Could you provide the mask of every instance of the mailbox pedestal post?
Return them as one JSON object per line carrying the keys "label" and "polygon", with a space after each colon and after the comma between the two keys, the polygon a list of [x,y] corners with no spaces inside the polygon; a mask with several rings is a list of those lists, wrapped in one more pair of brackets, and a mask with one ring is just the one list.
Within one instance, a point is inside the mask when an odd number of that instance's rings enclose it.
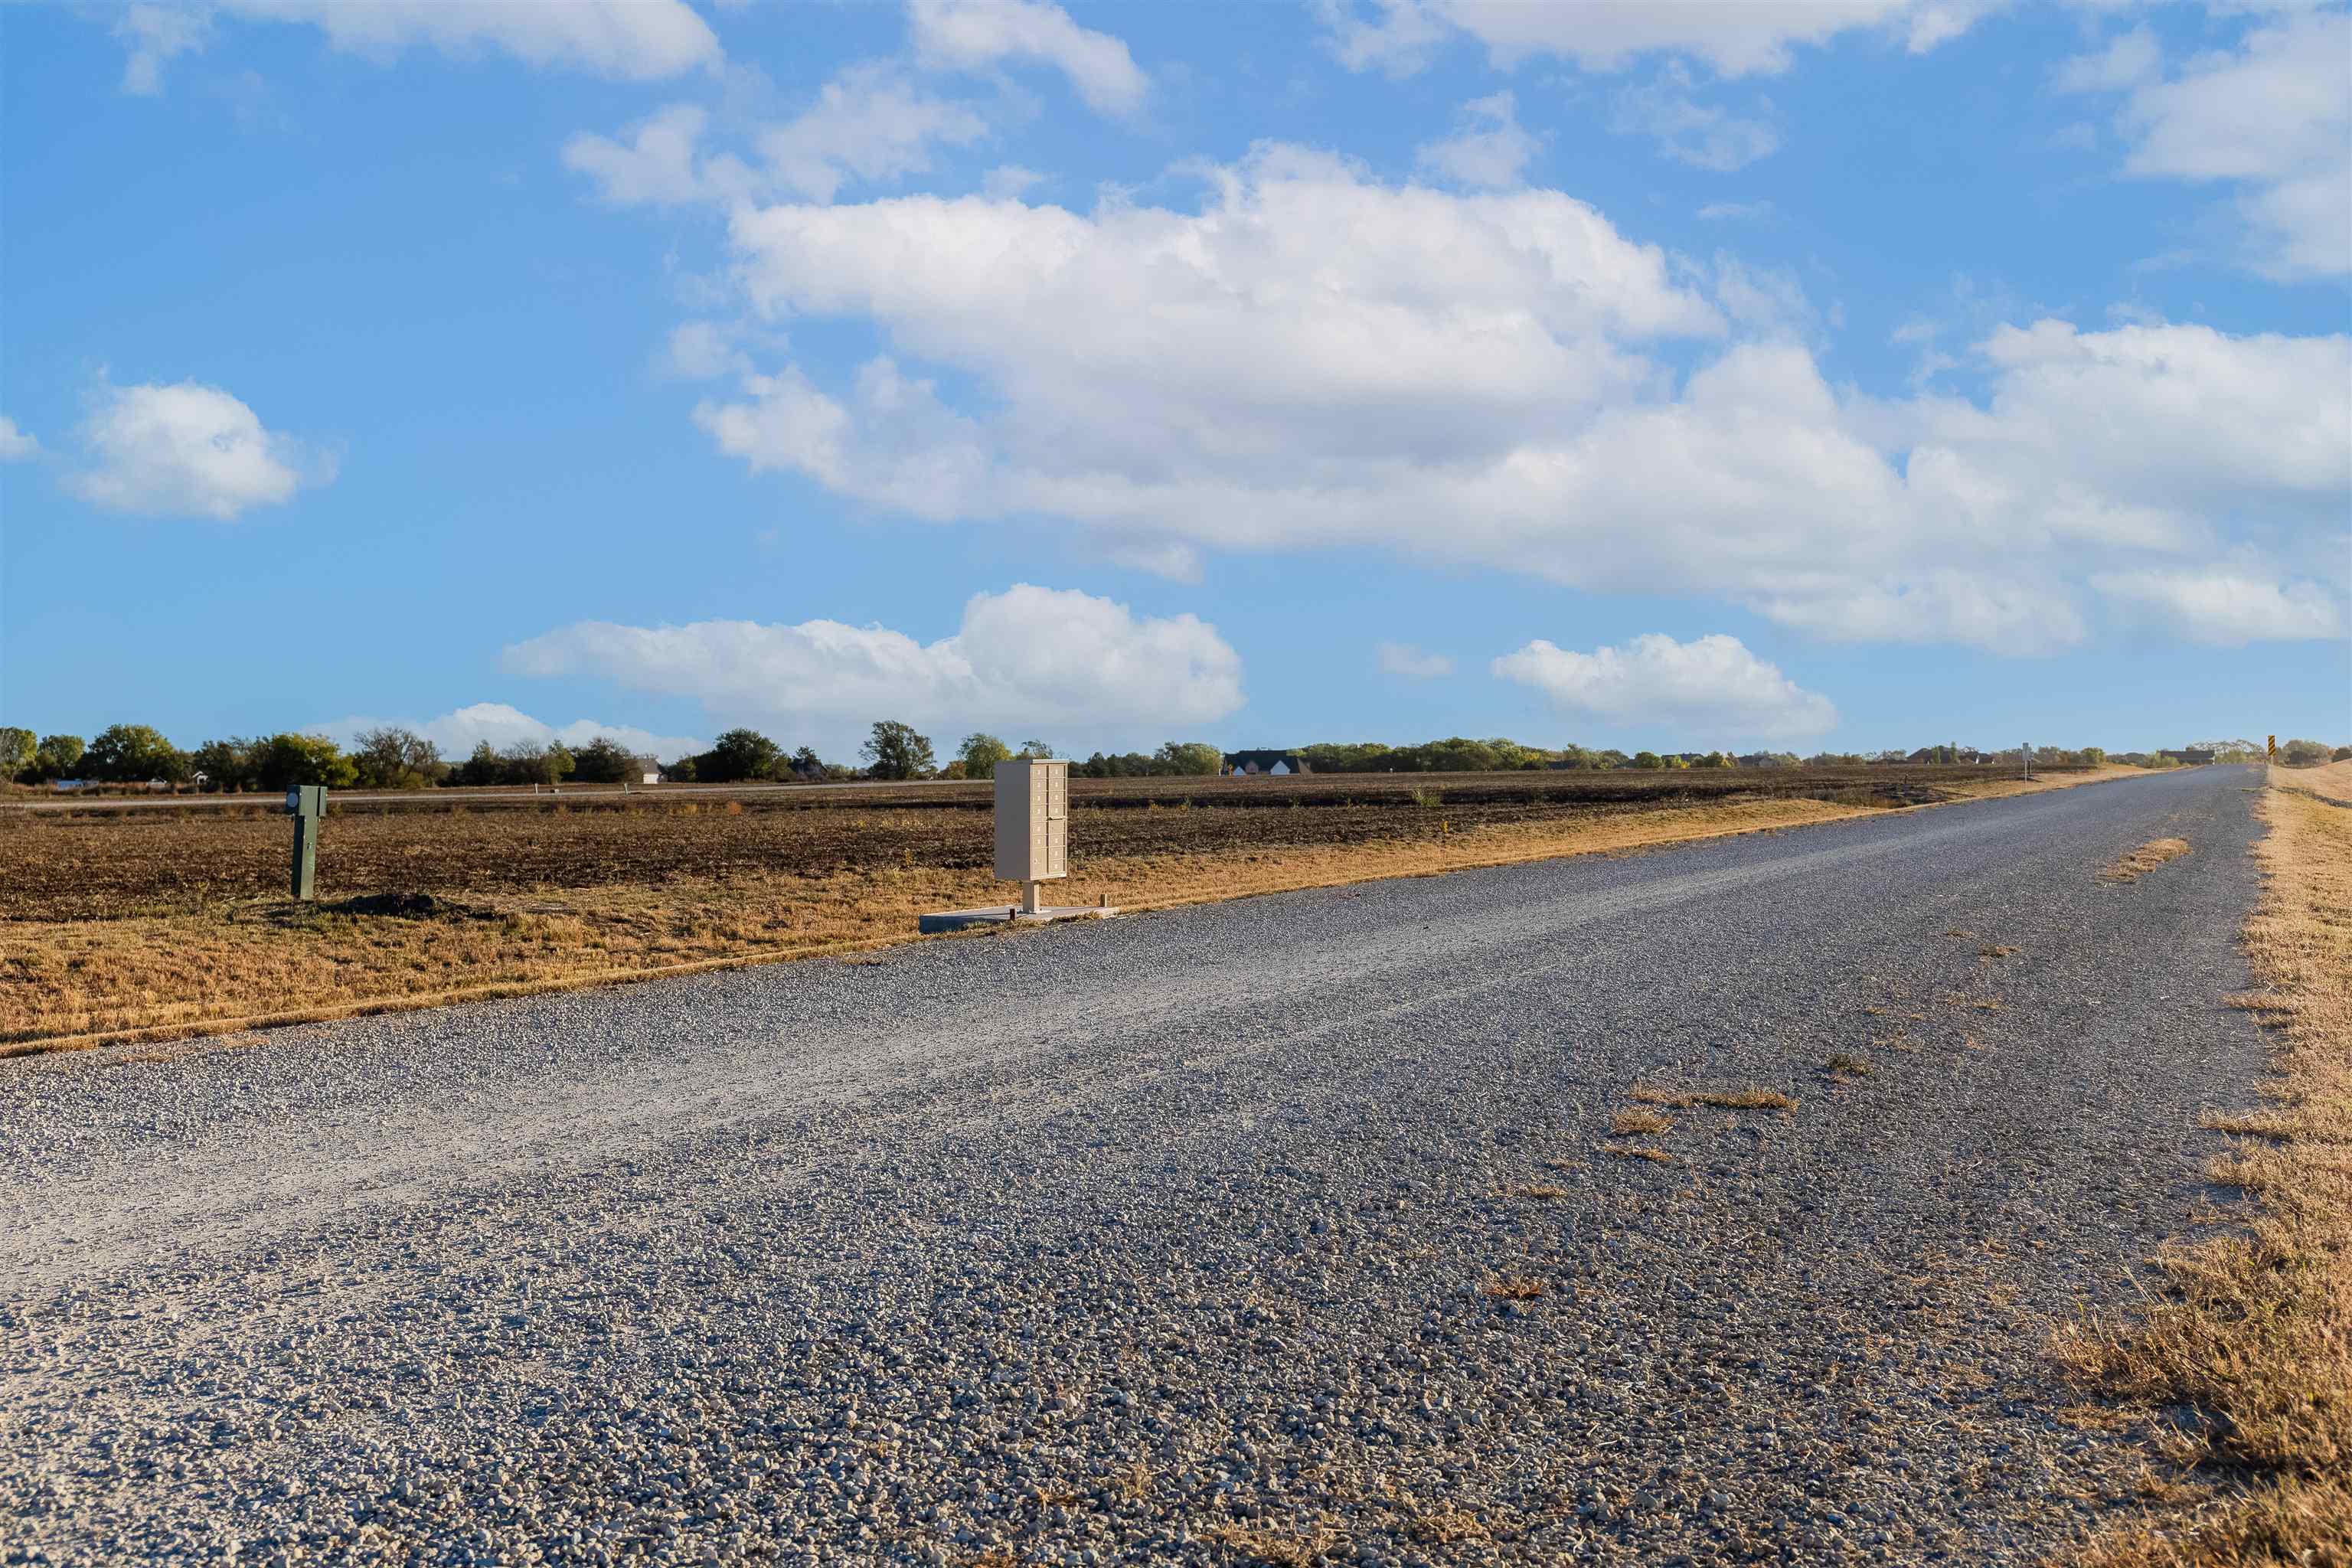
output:
{"label": "mailbox pedestal post", "polygon": [[315,901],[315,868],[318,828],[326,807],[327,787],[312,785],[289,788],[287,793],[286,812],[293,818],[295,831],[291,864],[291,897],[298,901]]}

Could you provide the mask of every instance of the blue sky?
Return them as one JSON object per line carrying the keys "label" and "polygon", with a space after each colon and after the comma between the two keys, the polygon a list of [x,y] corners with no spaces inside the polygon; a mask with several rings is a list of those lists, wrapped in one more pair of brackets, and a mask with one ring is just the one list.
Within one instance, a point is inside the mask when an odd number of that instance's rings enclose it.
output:
{"label": "blue sky", "polygon": [[176,738],[406,721],[445,744],[614,731],[667,753],[738,722],[846,758],[873,718],[1104,747],[1507,733],[1540,743],[1865,749],[1939,740],[2140,746],[2267,731],[2352,741],[2352,19],[2341,5],[1861,0],[1060,6],[1023,0],[847,5],[226,0],[218,4],[0,7],[0,721],[74,733],[142,720]]}

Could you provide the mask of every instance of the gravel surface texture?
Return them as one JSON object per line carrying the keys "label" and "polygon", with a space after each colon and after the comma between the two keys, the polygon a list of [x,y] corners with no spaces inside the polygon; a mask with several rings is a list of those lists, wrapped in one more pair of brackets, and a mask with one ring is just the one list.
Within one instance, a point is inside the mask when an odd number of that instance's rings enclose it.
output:
{"label": "gravel surface texture", "polygon": [[[1475,1563],[2027,1562],[2129,1502],[2140,1454],[2077,1413],[2041,1353],[2052,1321],[2139,1290],[2143,1258],[2204,1196],[2200,1108],[2247,1100],[2265,1047],[2221,997],[2247,984],[2234,938],[2252,896],[2251,770],[2212,768],[1658,851],[1374,884],[613,990],[281,1031],[236,1041],[0,1062],[0,1552],[7,1563]],[[2117,855],[2164,836],[2193,851],[2127,885],[2098,879]],[[1675,1101],[1748,1086],[1790,1096],[1785,1111]]]}

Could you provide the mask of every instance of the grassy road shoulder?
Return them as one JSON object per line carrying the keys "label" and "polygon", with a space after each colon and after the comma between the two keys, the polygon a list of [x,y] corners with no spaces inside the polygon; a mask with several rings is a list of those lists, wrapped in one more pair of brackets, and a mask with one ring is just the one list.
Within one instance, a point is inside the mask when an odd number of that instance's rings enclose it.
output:
{"label": "grassy road shoulder", "polygon": [[2244,935],[2258,989],[2236,1000],[2278,1031],[2275,1073],[2261,1108],[2209,1116],[2206,1125],[2236,1136],[2210,1174],[2251,1197],[2248,1208],[2215,1216],[2216,1231],[2160,1258],[2169,1290],[2146,1315],[2129,1323],[2078,1324],[2059,1336],[2060,1357],[2095,1386],[2177,1414],[2181,1436],[2165,1457],[2186,1472],[2168,1512],[2099,1541],[2084,1560],[2095,1568],[2233,1568],[2245,1563],[2352,1564],[2352,763],[2321,769],[2272,770],[2261,809],[2270,832],[2256,847],[2265,887]]}

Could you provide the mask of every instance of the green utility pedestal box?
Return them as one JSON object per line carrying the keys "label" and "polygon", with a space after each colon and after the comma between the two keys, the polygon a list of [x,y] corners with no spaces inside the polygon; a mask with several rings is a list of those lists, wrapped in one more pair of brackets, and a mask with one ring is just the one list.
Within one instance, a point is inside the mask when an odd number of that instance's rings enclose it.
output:
{"label": "green utility pedestal box", "polygon": [[326,808],[328,791],[325,786],[309,785],[289,788],[286,798],[286,812],[294,818],[295,831],[291,868],[291,897],[298,901],[315,900],[315,870],[317,831]]}

